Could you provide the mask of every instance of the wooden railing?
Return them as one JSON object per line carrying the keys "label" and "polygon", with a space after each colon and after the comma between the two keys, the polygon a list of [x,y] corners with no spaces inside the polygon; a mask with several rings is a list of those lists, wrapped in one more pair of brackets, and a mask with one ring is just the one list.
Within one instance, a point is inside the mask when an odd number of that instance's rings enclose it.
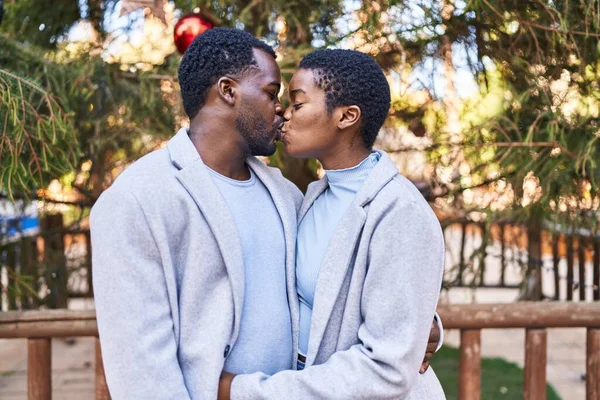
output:
{"label": "wooden railing", "polygon": [[[437,308],[446,329],[461,329],[459,389],[459,399],[464,400],[479,400],[481,395],[481,329],[526,328],[524,384],[524,400],[546,400],[547,328],[587,328],[586,392],[588,400],[600,400],[600,305],[596,303],[533,303],[470,305],[444,305]],[[0,338],[28,338],[28,400],[51,400],[51,337],[91,336],[96,338],[95,400],[110,399],[105,379],[94,311],[27,311],[0,313]]]}
{"label": "wooden railing", "polygon": [[105,378],[95,315],[95,311],[81,311],[49,310],[46,311],[0,312],[0,339],[21,338],[28,338],[28,359],[27,374],[28,400],[51,400],[52,396],[51,367],[51,338],[60,337],[79,337],[88,336],[95,337],[95,400],[111,400]]}
{"label": "wooden railing", "polygon": [[522,303],[500,304],[447,305],[437,308],[446,329],[460,329],[461,335],[460,351],[459,400],[479,400],[481,395],[481,329],[522,328],[526,329],[525,345],[524,400],[546,400],[547,328],[573,328],[580,327],[587,328],[586,379],[586,400],[600,400],[600,303],[557,303],[523,302]]}

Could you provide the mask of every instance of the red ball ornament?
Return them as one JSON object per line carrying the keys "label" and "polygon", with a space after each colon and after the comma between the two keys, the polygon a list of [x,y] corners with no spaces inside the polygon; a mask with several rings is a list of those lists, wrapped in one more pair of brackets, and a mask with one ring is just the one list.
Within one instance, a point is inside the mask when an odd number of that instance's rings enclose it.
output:
{"label": "red ball ornament", "polygon": [[214,24],[200,14],[196,13],[188,14],[179,19],[174,29],[174,41],[177,49],[180,54],[183,54],[195,38],[207,30],[213,28]]}

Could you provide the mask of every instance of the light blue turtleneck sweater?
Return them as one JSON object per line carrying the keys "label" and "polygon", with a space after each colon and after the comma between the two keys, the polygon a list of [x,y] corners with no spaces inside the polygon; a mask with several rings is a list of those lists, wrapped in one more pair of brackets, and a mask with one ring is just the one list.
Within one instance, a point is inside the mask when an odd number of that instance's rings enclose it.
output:
{"label": "light blue turtleneck sweater", "polygon": [[374,152],[359,164],[351,168],[339,170],[326,170],[326,175],[328,179],[328,187],[314,202],[300,223],[298,230],[296,260],[296,281],[300,305],[300,336],[299,347],[302,354],[307,355],[311,324],[314,296],[318,276],[330,239],[337,225],[363,183],[380,158],[379,153]]}

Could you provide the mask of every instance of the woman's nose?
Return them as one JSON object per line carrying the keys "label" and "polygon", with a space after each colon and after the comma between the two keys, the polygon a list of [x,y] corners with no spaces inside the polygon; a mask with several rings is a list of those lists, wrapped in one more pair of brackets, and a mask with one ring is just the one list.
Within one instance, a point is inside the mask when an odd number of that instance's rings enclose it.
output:
{"label": "woman's nose", "polygon": [[290,120],[291,118],[291,108],[292,108],[291,106],[287,108],[283,114],[283,118],[286,122]]}

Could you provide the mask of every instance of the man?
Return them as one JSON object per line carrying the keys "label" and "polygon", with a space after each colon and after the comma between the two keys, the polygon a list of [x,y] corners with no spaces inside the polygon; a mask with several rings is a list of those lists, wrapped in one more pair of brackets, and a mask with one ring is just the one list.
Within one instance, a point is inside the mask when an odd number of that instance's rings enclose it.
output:
{"label": "man", "polygon": [[145,156],[128,168],[100,198],[91,212],[94,285],[98,323],[107,381],[113,399],[213,399],[217,397],[219,377],[223,369],[237,374],[261,371],[269,374],[291,368],[298,326],[298,310],[288,305],[287,295],[295,292],[294,255],[297,223],[296,212],[303,198],[299,190],[282,176],[279,170],[267,167],[253,156],[273,154],[284,111],[277,97],[280,87],[280,73],[272,48],[243,31],[219,28],[207,31],[194,41],[182,59],[179,74],[184,109],[190,120],[190,129],[181,129],[168,143],[167,147]]}

